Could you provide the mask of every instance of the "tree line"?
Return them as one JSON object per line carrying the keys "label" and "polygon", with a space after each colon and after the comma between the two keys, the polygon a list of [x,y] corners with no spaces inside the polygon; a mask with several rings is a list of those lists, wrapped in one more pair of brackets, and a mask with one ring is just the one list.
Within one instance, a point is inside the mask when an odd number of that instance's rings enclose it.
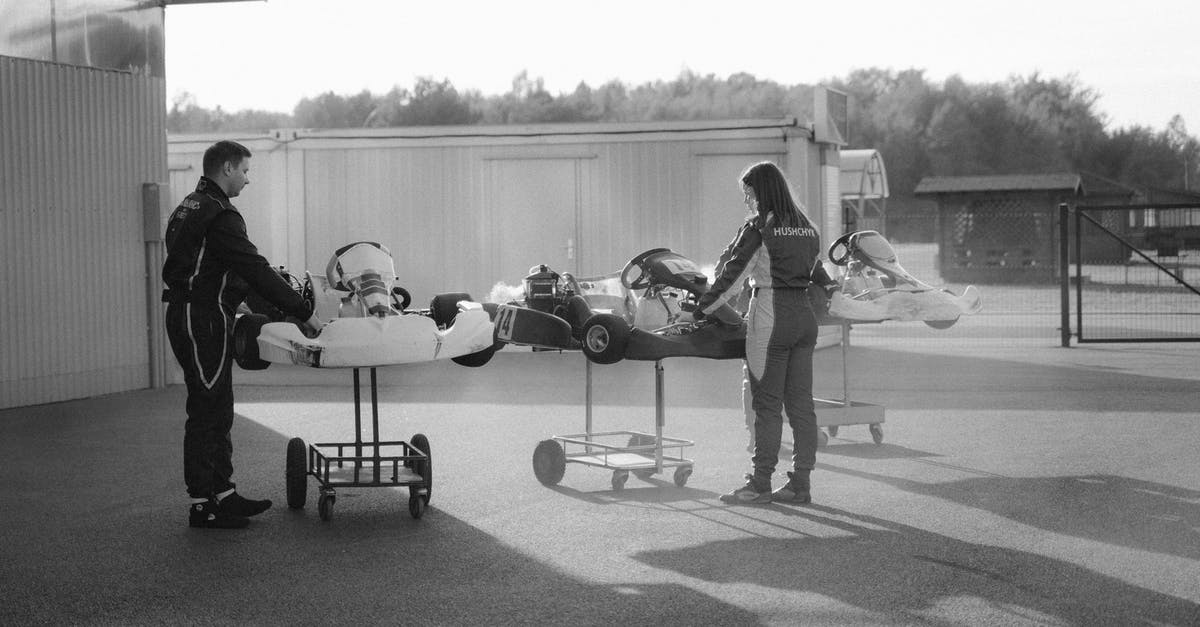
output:
{"label": "tree line", "polygon": [[[897,70],[869,68],[823,83],[849,94],[849,148],[875,148],[883,155],[893,193],[907,197],[922,177],[1051,172],[1088,172],[1127,184],[1168,189],[1187,189],[1195,186],[1200,143],[1187,130],[1184,119],[1176,114],[1160,131],[1140,125],[1111,129],[1097,106],[1099,95],[1074,77],[1015,76],[997,83],[970,83],[957,76],[935,83],[919,69]],[[684,71],[678,77],[631,86],[614,80],[594,88],[582,82],[571,93],[550,94],[541,79],[518,73],[507,93],[486,96],[476,90],[457,90],[449,81],[419,78],[411,88],[397,86],[382,96],[365,91],[347,96],[328,92],[299,101],[291,113],[248,110],[234,112],[200,107],[188,93],[177,96],[167,114],[169,133],[260,131],[276,128],[340,128],[445,125],[491,125],[568,122],[613,122],[792,117],[812,119],[812,85],[784,85],[741,72],[724,78]]]}

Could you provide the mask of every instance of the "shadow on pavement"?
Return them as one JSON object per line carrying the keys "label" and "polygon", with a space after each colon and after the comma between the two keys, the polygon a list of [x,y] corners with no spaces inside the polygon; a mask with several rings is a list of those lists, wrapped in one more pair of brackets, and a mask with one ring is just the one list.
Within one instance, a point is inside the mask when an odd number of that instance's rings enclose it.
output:
{"label": "shadow on pavement", "polygon": [[772,507],[845,534],[834,537],[800,536],[785,539],[753,538],[712,542],[682,549],[640,552],[633,557],[649,565],[715,583],[746,583],[783,590],[817,593],[900,622],[931,622],[935,624],[1194,624],[1200,613],[1198,605],[1174,597],[1135,586],[1064,561],[1026,552],[971,543],[886,520],[817,505],[801,507]]}
{"label": "shadow on pavement", "polygon": [[1200,491],[1112,475],[1096,475],[1018,478],[995,475],[952,482],[928,483],[820,463],[819,469],[878,482],[909,492],[937,498],[990,512],[1020,523],[1055,533],[1200,561]]}
{"label": "shadow on pavement", "polygon": [[284,436],[238,416],[234,428],[236,481],[248,496],[279,495],[275,506],[242,531],[188,529],[182,475],[182,395],[169,391],[146,391],[0,413],[0,482],[5,486],[6,506],[0,510],[0,542],[5,548],[0,570],[4,601],[0,609],[0,624],[281,624],[345,622],[383,624],[648,624],[667,616],[685,624],[754,624],[755,615],[684,586],[668,584],[589,582],[529,556],[437,508],[437,489],[427,514],[418,521],[409,517],[405,492],[380,488],[341,495],[332,522],[321,522],[312,497],[304,511],[289,510],[282,502]]}

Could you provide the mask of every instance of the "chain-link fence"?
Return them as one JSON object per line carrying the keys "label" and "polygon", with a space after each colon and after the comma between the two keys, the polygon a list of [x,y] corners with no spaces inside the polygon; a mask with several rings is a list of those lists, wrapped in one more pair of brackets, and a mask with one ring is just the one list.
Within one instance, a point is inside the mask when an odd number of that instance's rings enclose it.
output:
{"label": "chain-link fence", "polygon": [[1136,206],[1079,206],[1069,221],[1073,234],[1070,274],[1074,292],[1072,299],[1074,334],[1080,342],[1200,341],[1200,205]]}

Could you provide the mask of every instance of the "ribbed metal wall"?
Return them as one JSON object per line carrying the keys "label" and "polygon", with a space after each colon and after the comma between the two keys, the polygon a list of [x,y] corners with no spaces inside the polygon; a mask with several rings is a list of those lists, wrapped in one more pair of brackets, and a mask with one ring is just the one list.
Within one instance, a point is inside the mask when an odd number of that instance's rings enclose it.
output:
{"label": "ribbed metal wall", "polygon": [[0,407],[22,406],[146,387],[149,356],[145,247],[143,239],[142,183],[166,181],[165,81],[133,74],[0,57],[0,252],[4,266],[0,278]]}
{"label": "ribbed metal wall", "polygon": [[[251,184],[235,202],[246,217],[250,235],[270,260],[297,270],[323,271],[333,249],[355,240],[376,240],[392,248],[399,280],[421,305],[437,292],[466,291],[481,300],[497,281],[516,285],[531,265],[542,263],[586,275],[619,270],[631,256],[651,247],[669,246],[704,263],[712,262],[739,226],[744,208],[736,180],[741,168],[759,159],[773,159],[785,167],[811,212],[824,212],[816,168],[818,149],[805,130],[785,122],[744,124],[740,127],[715,128],[693,123],[632,126],[633,131],[612,132],[612,125],[579,125],[478,129],[447,128],[328,131],[279,131],[271,137],[236,138],[252,149]],[[203,149],[223,136],[174,136],[169,143],[174,198],[180,198],[194,185]],[[574,214],[573,233],[548,232],[564,223],[563,214]],[[524,234],[529,254],[522,258],[510,238]],[[551,258],[571,240],[575,259]],[[565,193],[560,177],[573,178],[573,191]]]}

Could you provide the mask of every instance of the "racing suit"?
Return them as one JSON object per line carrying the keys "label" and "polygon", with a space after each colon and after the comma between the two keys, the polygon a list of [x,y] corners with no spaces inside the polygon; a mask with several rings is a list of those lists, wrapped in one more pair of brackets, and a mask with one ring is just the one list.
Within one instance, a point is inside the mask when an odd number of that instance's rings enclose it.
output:
{"label": "racing suit", "polygon": [[169,303],[165,314],[167,333],[173,352],[183,371],[188,392],[184,444],[184,478],[190,497],[207,498],[234,488],[230,431],[233,423],[233,398],[231,369],[235,312],[251,288],[286,314],[305,320],[312,314],[310,306],[269,264],[247,237],[245,221],[220,187],[210,179],[202,176],[195,190],[184,199],[169,218],[165,237],[167,254],[162,273],[167,288],[163,293],[163,301]]}
{"label": "racing suit", "polygon": [[813,369],[812,360],[817,334],[816,318],[805,291],[812,284],[824,287],[832,282],[818,258],[820,251],[820,236],[810,224],[791,227],[778,225],[773,214],[764,221],[756,218],[745,223],[722,254],[716,270],[717,278],[709,291],[698,300],[698,311],[708,315],[736,295],[748,280],[752,293],[747,314],[746,367],[754,413],[753,438],[753,482],[757,487],[768,490],[778,461],[782,432],[782,411],[786,410],[794,441],[793,465],[795,470],[810,470],[814,467],[817,444],[817,429],[812,392]]}

